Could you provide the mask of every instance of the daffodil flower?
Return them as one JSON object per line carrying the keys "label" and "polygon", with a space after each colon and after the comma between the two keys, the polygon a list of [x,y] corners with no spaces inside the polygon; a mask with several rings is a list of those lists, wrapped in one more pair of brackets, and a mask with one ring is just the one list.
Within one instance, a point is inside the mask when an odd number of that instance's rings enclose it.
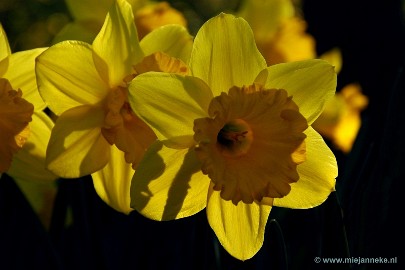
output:
{"label": "daffodil flower", "polygon": [[254,256],[263,244],[265,226],[272,206],[303,209],[318,206],[334,191],[337,166],[335,157],[322,138],[311,126],[322,111],[325,102],[335,94],[336,76],[333,66],[322,60],[311,60],[268,66],[257,48],[251,28],[244,19],[225,14],[220,14],[206,22],[196,35],[189,64],[191,76],[173,75],[151,72],[136,77],[130,84],[130,106],[156,133],[158,140],[149,148],[134,175],[131,188],[131,206],[145,216],[155,220],[168,220],[186,217],[197,213],[206,207],[208,221],[221,243],[230,254],[238,259],[245,260]]}
{"label": "daffodil flower", "polygon": [[[40,93],[53,113],[58,116],[51,135],[47,151],[47,166],[50,171],[64,178],[75,178],[91,174],[95,188],[100,197],[116,210],[126,213],[130,212],[129,185],[136,165],[142,157],[146,148],[156,139],[154,132],[133,113],[127,101],[127,83],[135,76],[148,70],[187,73],[187,66],[183,63],[188,61],[193,40],[184,27],[172,25],[156,29],[139,42],[131,7],[125,0],[119,0],[114,2],[107,16],[103,27],[91,45],[80,41],[64,41],[52,46],[37,58],[36,70]],[[173,59],[168,55],[177,56]]]}
{"label": "daffodil flower", "polygon": [[[21,156],[34,157],[28,153],[33,149],[38,150],[47,148],[38,145],[35,138],[38,133],[36,126],[42,124],[37,119],[36,112],[40,113],[46,107],[37,90],[34,69],[35,57],[45,50],[45,48],[41,48],[12,53],[4,30],[0,24],[0,102],[2,105],[0,107],[0,139],[1,145],[0,149],[1,169],[2,172],[7,171],[13,178],[18,170],[18,174],[30,174],[31,169],[41,171],[41,176],[48,175],[44,166],[40,166],[36,163],[25,164],[24,170],[17,169]],[[32,175],[23,179],[32,179]],[[31,128],[27,123],[31,121]]]}
{"label": "daffodil flower", "polygon": [[162,1],[164,2],[157,2],[146,5],[135,12],[135,23],[137,27],[138,31],[138,35],[141,40],[146,34],[147,34],[155,29],[160,27],[164,25],[172,24],[176,24],[181,25],[185,27],[187,26],[187,22],[185,18],[181,12],[171,7],[168,2]]}
{"label": "daffodil flower", "polygon": [[[13,178],[45,226],[49,227],[52,210],[52,202],[57,190],[54,180],[59,178],[46,169],[45,162],[46,149],[50,136],[53,122],[47,114],[43,111],[46,106],[39,94],[35,76],[35,58],[47,48],[40,48],[12,53],[3,29],[0,25],[0,65],[0,93],[0,112],[0,149],[1,171],[4,171]],[[10,152],[3,151],[11,146],[12,151],[19,150],[13,155],[10,167],[4,170],[3,164],[4,158],[8,159],[7,163],[10,164]],[[3,130],[3,124],[8,127]],[[25,124],[30,121],[29,126]],[[10,128],[14,130],[10,133]],[[12,134],[17,134],[13,138]]]}
{"label": "daffodil flower", "polygon": [[298,15],[292,0],[245,0],[236,14],[244,18],[251,26],[254,33],[257,46],[269,65],[280,63],[310,59],[316,58],[315,39],[310,35],[306,31],[307,26],[305,21]]}
{"label": "daffodil flower", "polygon": [[368,98],[364,95],[362,93],[360,85],[356,83],[352,83],[343,87],[331,100],[326,103],[325,109],[318,119],[314,122],[313,126],[321,135],[330,140],[335,148],[340,150],[344,153],[348,154],[351,150],[361,125],[361,111],[367,107],[368,103]]}

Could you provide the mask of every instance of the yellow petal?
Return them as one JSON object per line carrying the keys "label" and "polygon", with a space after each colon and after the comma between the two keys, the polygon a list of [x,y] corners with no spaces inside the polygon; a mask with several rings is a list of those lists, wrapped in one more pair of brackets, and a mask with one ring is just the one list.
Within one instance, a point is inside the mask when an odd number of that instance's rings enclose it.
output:
{"label": "yellow petal", "polygon": [[9,66],[7,71],[3,77],[8,79],[12,85],[14,89],[21,89],[23,93],[23,97],[28,101],[34,105],[35,111],[40,111],[45,109],[46,105],[41,97],[38,92],[36,79],[35,72],[35,58],[43,52],[47,48],[39,48],[30,50],[18,52],[13,54],[9,57]]}
{"label": "yellow petal", "polygon": [[138,76],[132,81],[129,87],[130,92],[129,101],[134,112],[154,130],[159,140],[163,141],[166,145],[171,147],[186,148],[194,145],[193,134],[193,120],[207,116],[208,107],[212,97],[210,90],[206,84],[198,78],[170,74],[150,72]]}
{"label": "yellow petal", "polygon": [[224,248],[234,257],[240,260],[246,260],[252,258],[259,250],[262,246],[264,239],[264,235],[266,223],[271,210],[271,206],[265,205],[239,203],[235,206],[232,202],[223,200],[220,196],[220,192],[216,191],[213,191],[211,186],[208,198],[207,211],[207,217],[210,225]]}
{"label": "yellow petal", "polygon": [[266,62],[256,47],[252,31],[247,22],[241,18],[237,18],[223,13],[207,21],[201,28],[196,36],[190,62],[190,67],[193,75],[202,79],[209,85],[214,95],[217,96],[222,92],[226,92],[231,86],[251,85],[258,73],[266,67]]}
{"label": "yellow petal", "polygon": [[154,220],[172,220],[190,216],[195,214],[205,208],[208,188],[210,182],[209,178],[201,173],[199,163],[193,149],[184,149],[178,150],[165,147],[161,142],[157,142],[150,147],[136,171],[132,180],[131,191],[131,207],[138,211],[143,215]]}
{"label": "yellow petal", "polygon": [[31,133],[22,149],[14,156],[12,164],[8,172],[7,173],[15,179],[26,181],[30,181],[41,182],[52,181],[58,178],[58,177],[46,169],[45,159],[46,155],[46,150],[54,123],[44,112],[40,111],[34,113],[32,116],[32,122],[30,123]]}
{"label": "yellow petal", "polygon": [[[285,89],[293,98],[293,99],[298,106],[301,114],[306,118],[310,125],[320,114],[325,106],[325,102],[334,96],[336,88],[336,74],[333,67],[327,62],[323,60],[313,59],[309,60],[278,64],[269,67],[260,74],[256,80],[257,82],[262,83],[265,78],[265,87],[268,88]],[[265,72],[268,72],[267,77],[266,76]]]}
{"label": "yellow petal", "polygon": [[50,140],[48,145],[46,161],[49,169],[58,176],[66,178],[75,178],[91,174],[99,170],[105,166],[110,158],[110,146],[101,133],[101,127],[104,120],[104,113],[103,109],[89,105],[83,105],[71,109],[65,112],[58,118],[52,131]]}
{"label": "yellow petal", "polygon": [[131,164],[126,163],[124,156],[124,153],[114,146],[111,146],[109,150],[110,154],[110,159],[106,166],[100,170],[92,174],[93,182],[96,191],[102,200],[117,211],[127,214],[134,210],[130,206],[130,186],[132,177],[135,171],[132,169]]}
{"label": "yellow petal", "polygon": [[0,22],[0,61],[4,59],[10,55],[11,55],[11,51],[8,40],[7,36]]}
{"label": "yellow petal", "polygon": [[139,62],[144,56],[139,44],[138,38],[131,6],[124,0],[117,0],[110,9],[103,26],[93,43],[93,50],[100,58],[95,58],[97,69],[103,77],[107,76],[110,87],[121,85],[125,77],[131,74],[133,65]]}
{"label": "yellow petal", "polygon": [[0,78],[4,77],[3,76],[6,72],[8,68],[9,64],[9,57],[7,57],[2,60],[0,60]]}
{"label": "yellow petal", "polygon": [[134,66],[135,71],[137,75],[148,72],[152,71],[157,72],[174,73],[180,75],[187,75],[189,71],[188,66],[181,60],[177,58],[169,56],[168,54],[161,52],[156,52],[143,58],[141,62]]}
{"label": "yellow petal", "polygon": [[274,206],[298,209],[305,209],[317,206],[324,202],[327,198],[335,189],[335,179],[338,173],[336,158],[319,134],[310,126],[304,133],[307,135],[306,144],[306,150],[307,160],[301,164],[297,166],[297,170],[301,178],[295,183],[291,183],[291,190],[289,194],[282,198],[275,198],[273,204]]}
{"label": "yellow petal", "polygon": [[149,55],[153,53],[161,51],[173,57],[181,59],[183,62],[188,63],[190,57],[193,44],[193,40],[192,36],[188,33],[187,29],[179,25],[168,25],[156,29],[147,35],[140,41],[140,45],[145,55]]}
{"label": "yellow petal", "polygon": [[95,104],[101,101],[108,93],[108,87],[103,81],[95,68],[92,53],[91,46],[87,43],[76,41],[66,41],[57,44],[49,48],[37,58],[36,71],[39,90],[41,95],[53,113],[58,115],[70,108],[85,104]]}

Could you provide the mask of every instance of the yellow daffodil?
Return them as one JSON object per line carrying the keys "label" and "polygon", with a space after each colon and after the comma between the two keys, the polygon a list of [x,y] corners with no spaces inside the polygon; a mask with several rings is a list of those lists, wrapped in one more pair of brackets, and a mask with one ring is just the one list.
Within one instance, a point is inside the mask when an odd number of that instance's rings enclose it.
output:
{"label": "yellow daffodil", "polygon": [[330,140],[333,144],[333,146],[345,153],[349,153],[351,150],[361,125],[361,111],[365,109],[368,104],[368,98],[364,95],[362,93],[360,85],[356,83],[345,85],[331,100],[326,103],[325,109],[318,119],[314,122],[313,126],[321,135]]}
{"label": "yellow daffodil", "polygon": [[[36,49],[14,53],[12,53],[4,30],[0,24],[0,102],[2,105],[0,107],[0,143],[1,172],[7,171],[12,174],[14,167],[9,171],[13,155],[20,152],[20,156],[25,155],[27,150],[20,151],[23,145],[27,143],[27,140],[31,131],[28,123],[33,120],[34,106],[36,111],[44,108],[44,103],[40,97],[37,90],[34,69],[34,58],[40,54],[44,49]],[[28,170],[32,166],[24,167]],[[18,162],[18,158],[13,161]]]}
{"label": "yellow daffodil", "polygon": [[311,126],[322,111],[325,102],[334,95],[336,84],[336,75],[332,66],[323,60],[311,60],[267,66],[265,60],[257,49],[251,28],[244,19],[225,14],[221,14],[206,22],[201,28],[195,38],[189,65],[192,76],[187,76],[150,72],[136,77],[130,84],[130,104],[133,109],[156,133],[158,140],[149,148],[134,175],[131,188],[131,206],[147,217],[156,220],[168,220],[186,217],[197,213],[206,207],[208,221],[221,243],[230,254],[238,259],[245,260],[255,255],[262,245],[266,223],[272,206],[304,209],[318,206],[334,191],[337,166],[335,157],[322,138]]}
{"label": "yellow daffodil", "polygon": [[[72,15],[73,21],[67,24],[56,36],[52,42],[55,43],[66,40],[79,40],[91,43],[100,30],[104,22],[105,17],[115,0],[83,0],[79,1],[75,0],[66,0],[67,7]],[[142,39],[149,32],[161,26],[169,24],[179,24],[185,27],[187,23],[184,16],[178,11],[170,6],[169,2],[158,2],[142,0],[126,0],[132,7],[135,18],[135,23],[138,29],[139,39]]]}
{"label": "yellow daffodil", "polygon": [[135,23],[137,27],[138,31],[138,35],[140,39],[153,30],[160,27],[164,25],[173,24],[178,24],[187,27],[187,22],[185,18],[182,13],[175,9],[171,7],[168,2],[161,2],[147,5],[135,12]]}
{"label": "yellow daffodil", "polygon": [[[148,71],[188,72],[184,62],[188,61],[193,40],[184,27],[172,25],[156,29],[139,42],[131,7],[125,0],[117,0],[110,9],[102,29],[92,44],[78,41],[64,41],[52,46],[37,58],[36,70],[40,93],[50,108],[58,117],[52,132],[47,151],[47,168],[57,175],[67,178],[74,178],[91,174],[96,191],[102,199],[117,210],[126,213],[131,211],[130,204],[129,185],[136,165],[142,157],[145,150],[156,138],[152,130],[133,113],[127,101],[127,82],[140,73]],[[169,54],[179,58],[170,58]]]}
{"label": "yellow daffodil", "polygon": [[[0,54],[0,80],[1,82],[0,93],[1,112],[0,123],[8,123],[7,126],[16,128],[19,124],[21,129],[27,121],[32,120],[22,131],[14,137],[15,141],[19,148],[17,153],[14,154],[11,165],[8,169],[6,173],[11,176],[18,185],[33,208],[38,215],[45,227],[49,227],[52,210],[52,201],[56,194],[56,186],[54,180],[59,178],[47,170],[45,166],[45,154],[53,123],[47,114],[43,111],[46,106],[38,92],[35,74],[35,58],[46,49],[42,48],[18,52],[12,54],[5,34],[0,24],[0,48],[4,50]],[[4,136],[8,136],[9,142],[14,142],[1,124],[0,126],[0,142],[1,162],[3,165],[3,158],[8,156],[3,154],[6,141]],[[19,90],[10,90],[11,88]]]}
{"label": "yellow daffodil", "polygon": [[[329,140],[335,148],[347,154],[351,151],[354,142],[356,138],[361,125],[361,112],[368,106],[368,100],[367,96],[363,95],[360,84],[356,83],[350,83],[337,92],[333,98],[326,103],[324,111],[314,123],[313,126],[320,134]],[[333,48],[320,56],[320,58],[327,61],[333,65],[338,75],[342,67],[342,56],[339,48]]]}
{"label": "yellow daffodil", "polygon": [[305,21],[297,14],[294,6],[292,0],[244,0],[238,13],[236,14],[246,19],[251,26],[254,33],[257,46],[269,65],[286,62],[296,61],[310,59],[314,59],[316,56],[315,39],[310,35],[306,31],[307,26]]}

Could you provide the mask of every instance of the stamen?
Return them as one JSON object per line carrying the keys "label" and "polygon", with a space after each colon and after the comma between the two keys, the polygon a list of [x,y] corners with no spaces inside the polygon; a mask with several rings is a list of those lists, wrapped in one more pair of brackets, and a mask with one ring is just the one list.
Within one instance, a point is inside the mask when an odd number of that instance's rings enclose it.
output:
{"label": "stamen", "polygon": [[140,74],[151,71],[159,72],[174,73],[182,75],[186,75],[188,72],[188,67],[184,62],[179,59],[170,56],[162,52],[157,52],[143,58],[141,62],[134,66],[137,75]]}
{"label": "stamen", "polygon": [[105,102],[105,114],[104,125],[101,130],[104,137],[111,145],[116,145],[116,147],[125,153],[125,159],[127,163],[131,163],[134,169],[135,169],[147,148],[156,138],[156,136],[152,130],[135,115],[128,102],[127,95],[127,89],[125,88],[119,87],[112,90]]}
{"label": "stamen", "polygon": [[237,157],[247,153],[248,150],[253,139],[252,136],[252,132],[248,125],[244,120],[240,119],[236,119],[228,122],[219,132],[217,138],[217,143],[218,147],[223,154],[228,157]]}

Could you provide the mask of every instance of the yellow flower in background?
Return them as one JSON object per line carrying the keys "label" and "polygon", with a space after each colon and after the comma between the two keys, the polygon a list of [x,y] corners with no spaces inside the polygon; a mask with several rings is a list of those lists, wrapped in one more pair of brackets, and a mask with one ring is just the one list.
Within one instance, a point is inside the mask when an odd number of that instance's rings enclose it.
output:
{"label": "yellow flower in background", "polygon": [[[47,151],[47,168],[57,175],[66,178],[75,178],[91,174],[96,191],[103,200],[117,210],[126,213],[131,212],[129,192],[130,182],[136,166],[143,155],[145,150],[156,138],[152,130],[133,113],[127,101],[127,82],[138,74],[149,70],[175,72],[188,72],[184,62],[188,61],[192,44],[192,38],[184,27],[172,25],[156,29],[139,42],[131,6],[126,1],[118,0],[112,6],[107,16],[103,27],[91,45],[80,41],[64,41],[52,46],[37,58],[36,72],[40,93],[50,108],[58,117],[52,132]],[[176,60],[167,55],[177,56]]]}
{"label": "yellow flower in background", "polygon": [[268,65],[280,63],[310,59],[314,59],[316,55],[315,39],[311,35],[306,32],[306,22],[297,13],[293,4],[292,0],[245,0],[236,14],[246,19],[252,28],[258,48],[266,60]]}
{"label": "yellow flower in background", "polygon": [[323,136],[331,141],[335,147],[345,153],[349,153],[351,150],[361,125],[361,111],[367,107],[368,103],[368,98],[361,93],[361,88],[359,84],[353,83],[345,86],[342,90],[337,93],[333,99],[326,103],[324,112],[320,116],[313,125],[316,130]]}
{"label": "yellow flower in background", "polygon": [[274,37],[274,41],[261,45],[261,50],[269,65],[280,63],[312,59],[316,58],[315,41],[313,37],[305,32],[306,30],[306,22],[299,18],[291,18],[291,19],[282,24]]}
{"label": "yellow flower in background", "polygon": [[[103,24],[109,9],[113,4],[115,0],[66,0],[67,7],[72,15],[73,21],[67,24],[56,36],[53,41],[54,44],[65,40],[79,40],[91,43],[99,32]],[[187,27],[187,22],[183,15],[178,11],[170,6],[170,4],[166,2],[158,2],[142,0],[126,0],[132,7],[135,18],[135,23],[138,29],[138,36],[140,40],[149,32],[161,26],[169,24],[178,24]]]}
{"label": "yellow flower in background", "polygon": [[204,23],[195,38],[190,63],[191,76],[177,75],[152,72],[139,75],[131,83],[129,101],[132,108],[156,133],[158,140],[149,148],[134,175],[131,188],[131,206],[145,216],[155,220],[170,220],[190,216],[206,208],[208,221],[221,243],[230,254],[238,259],[245,260],[254,256],[263,244],[265,226],[272,206],[306,209],[323,203],[334,189],[337,172],[336,159],[321,137],[311,126],[322,110],[325,102],[334,95],[336,84],[336,75],[332,66],[323,60],[312,60],[268,66],[256,47],[252,30],[245,20],[226,14],[221,14]]}
{"label": "yellow flower in background", "polygon": [[[318,58],[316,51],[316,41],[311,35],[306,32],[306,22],[299,16],[291,0],[247,0],[242,2],[242,6],[237,13],[248,21],[252,27],[258,47],[265,59],[268,65],[301,60]],[[347,90],[342,89],[342,93],[338,93],[327,103],[324,111],[313,127],[323,136],[331,141],[336,148],[346,153],[350,151],[361,124],[360,112],[367,106],[367,97],[362,94],[359,84],[352,84],[345,87]],[[335,67],[336,73],[339,73],[342,66],[342,60],[340,50],[336,47],[318,57],[329,62]],[[346,96],[351,96],[350,100],[356,99],[362,104],[353,105]]]}
{"label": "yellow flower in background", "polygon": [[[361,112],[368,106],[368,98],[363,94],[360,84],[356,83],[352,83],[345,86],[335,94],[335,96],[325,104],[325,108],[323,112],[314,123],[313,126],[321,135],[330,140],[334,147],[346,154],[350,152],[359,130],[361,126]],[[336,72],[339,73],[342,67],[342,56],[339,48],[334,48],[329,51],[321,55],[320,58],[325,60],[334,65]]]}
{"label": "yellow flower in background", "polygon": [[137,27],[139,39],[141,39],[147,34],[153,30],[160,27],[164,25],[173,24],[178,24],[187,27],[187,22],[185,18],[182,13],[171,7],[169,3],[165,2],[161,2],[159,3],[154,3],[147,5],[135,12],[135,23]]}

